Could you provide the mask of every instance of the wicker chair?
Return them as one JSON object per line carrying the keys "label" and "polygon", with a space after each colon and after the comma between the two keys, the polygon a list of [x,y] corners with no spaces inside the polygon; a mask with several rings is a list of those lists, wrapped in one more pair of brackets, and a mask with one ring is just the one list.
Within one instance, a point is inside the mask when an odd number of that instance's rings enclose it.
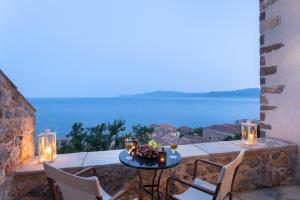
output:
{"label": "wicker chair", "polygon": [[[52,166],[45,162],[43,164],[52,195],[54,200],[59,200],[56,189],[58,187],[61,192],[62,196],[64,200],[114,200],[118,199],[126,193],[127,193],[130,188],[134,185],[133,180],[123,189],[117,193],[112,197],[104,191],[104,190],[100,185],[98,178],[96,176],[96,168],[87,168],[74,174],[71,174],[56,168]],[[81,177],[79,176],[90,171],[93,173],[93,177]]]}
{"label": "wicker chair", "polygon": [[[176,177],[170,177],[167,181],[166,195],[166,199],[185,200],[223,200],[228,197],[231,200],[232,198],[232,192],[233,184],[236,174],[244,156],[244,151],[241,151],[235,160],[228,164],[224,166],[218,164],[207,160],[201,159],[195,161],[194,176],[194,182],[192,183],[185,180],[180,179]],[[197,173],[197,167],[200,162],[211,165],[221,169],[221,172],[218,179],[217,185],[212,184],[196,177]],[[171,181],[177,182],[185,186],[190,187],[186,191],[180,194],[174,195],[170,194],[170,185]]]}

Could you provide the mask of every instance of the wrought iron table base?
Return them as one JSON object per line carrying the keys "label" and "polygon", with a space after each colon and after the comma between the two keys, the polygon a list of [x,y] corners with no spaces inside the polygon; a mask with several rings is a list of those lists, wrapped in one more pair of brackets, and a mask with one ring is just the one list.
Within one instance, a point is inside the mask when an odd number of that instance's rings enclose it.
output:
{"label": "wrought iron table base", "polygon": [[[163,172],[162,168],[161,170],[154,170],[154,174],[152,180],[152,184],[143,184],[143,180],[139,169],[137,169],[137,172],[139,176],[140,182],[140,189],[141,189],[147,193],[149,195],[150,195],[152,200],[154,199],[154,192],[156,192],[159,200],[161,199],[160,196],[160,194],[159,190],[160,184],[161,176]],[[157,174],[158,176],[157,182],[156,180]],[[149,190],[148,188],[150,188],[150,192]]]}

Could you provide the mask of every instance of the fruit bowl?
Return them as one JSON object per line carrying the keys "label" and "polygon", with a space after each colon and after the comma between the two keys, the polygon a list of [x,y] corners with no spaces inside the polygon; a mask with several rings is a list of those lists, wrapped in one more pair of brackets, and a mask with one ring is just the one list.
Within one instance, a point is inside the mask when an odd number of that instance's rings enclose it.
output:
{"label": "fruit bowl", "polygon": [[156,150],[151,147],[147,144],[141,144],[143,145],[138,145],[137,148],[137,155],[144,158],[157,158],[158,156],[158,152],[159,154],[158,150]]}

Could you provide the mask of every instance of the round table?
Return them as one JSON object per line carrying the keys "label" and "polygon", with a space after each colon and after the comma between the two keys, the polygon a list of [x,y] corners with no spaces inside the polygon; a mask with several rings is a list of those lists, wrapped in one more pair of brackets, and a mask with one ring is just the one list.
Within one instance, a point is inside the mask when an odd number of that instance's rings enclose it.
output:
{"label": "round table", "polygon": [[[157,193],[158,199],[160,199],[159,189],[161,176],[163,172],[163,170],[171,168],[176,166],[180,163],[181,159],[181,156],[177,151],[173,154],[177,157],[175,159],[171,159],[170,156],[171,156],[171,152],[169,148],[165,148],[165,150],[167,154],[165,163],[161,163],[156,159],[143,158],[138,156],[133,156],[133,160],[128,160],[125,158],[129,155],[128,154],[125,150],[120,153],[119,158],[120,162],[129,167],[134,168],[136,169],[139,176],[140,182],[140,187],[154,199],[154,189]],[[140,171],[141,170],[150,170],[154,171],[154,174],[152,178],[152,184],[144,184],[143,181]],[[148,188],[150,188],[150,192],[149,190]],[[158,175],[158,180],[157,178]]]}

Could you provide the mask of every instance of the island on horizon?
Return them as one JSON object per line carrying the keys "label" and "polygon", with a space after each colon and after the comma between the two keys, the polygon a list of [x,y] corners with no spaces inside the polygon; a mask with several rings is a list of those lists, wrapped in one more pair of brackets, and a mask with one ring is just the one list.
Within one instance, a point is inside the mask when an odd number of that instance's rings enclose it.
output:
{"label": "island on horizon", "polygon": [[151,92],[142,93],[130,95],[121,95],[116,97],[121,98],[185,98],[206,97],[259,97],[260,95],[260,88],[248,88],[244,89],[226,91],[215,91],[207,92],[191,93],[185,92],[169,91],[159,90]]}

